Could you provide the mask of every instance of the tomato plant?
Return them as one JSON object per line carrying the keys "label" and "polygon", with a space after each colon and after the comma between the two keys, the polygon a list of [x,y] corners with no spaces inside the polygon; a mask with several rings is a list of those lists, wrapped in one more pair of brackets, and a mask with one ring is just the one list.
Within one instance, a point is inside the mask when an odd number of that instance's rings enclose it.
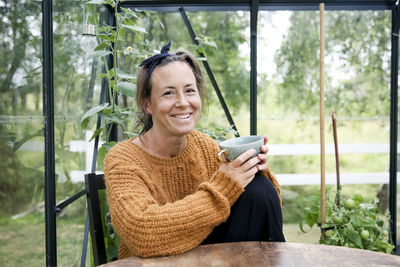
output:
{"label": "tomato plant", "polygon": [[370,236],[370,234],[368,230],[362,230],[360,233],[360,234],[363,240],[364,239],[368,239]]}
{"label": "tomato plant", "polygon": [[305,226],[311,228],[315,225],[319,226],[326,232],[320,238],[319,243],[324,244],[364,249],[388,253],[392,253],[394,247],[391,241],[389,230],[389,214],[384,215],[379,213],[378,204],[379,200],[375,199],[372,203],[364,203],[364,199],[361,195],[357,194],[347,199],[341,199],[339,207],[337,206],[333,192],[327,192],[326,207],[326,224],[320,225],[320,194],[309,196],[306,198],[307,204],[304,209],[305,213],[303,218],[299,224],[301,231],[306,232]]}
{"label": "tomato plant", "polygon": [[344,203],[345,208],[350,209],[350,210],[354,208],[356,205],[355,201],[352,199],[346,199]]}

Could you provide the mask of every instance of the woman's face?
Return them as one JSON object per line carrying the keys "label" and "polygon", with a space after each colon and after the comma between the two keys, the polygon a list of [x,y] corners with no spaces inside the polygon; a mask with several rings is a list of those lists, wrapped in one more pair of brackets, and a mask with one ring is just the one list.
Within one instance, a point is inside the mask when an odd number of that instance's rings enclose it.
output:
{"label": "woman's face", "polygon": [[192,70],[187,63],[176,61],[163,66],[156,67],[151,76],[152,90],[150,100],[146,102],[145,107],[146,112],[152,115],[153,125],[153,129],[160,133],[172,136],[180,136],[185,135],[194,129],[195,125],[200,117],[201,109],[201,101],[198,89],[196,84],[196,80]]}

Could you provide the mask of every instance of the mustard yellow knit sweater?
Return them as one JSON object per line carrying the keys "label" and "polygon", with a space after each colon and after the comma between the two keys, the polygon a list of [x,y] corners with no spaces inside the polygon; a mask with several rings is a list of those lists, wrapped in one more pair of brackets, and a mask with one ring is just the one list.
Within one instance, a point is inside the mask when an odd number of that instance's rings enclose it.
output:
{"label": "mustard yellow knit sweater", "polygon": [[[105,161],[105,176],[107,196],[113,226],[122,239],[119,250],[119,259],[135,255],[144,257],[179,254],[187,251],[197,246],[212,232],[213,228],[226,220],[230,213],[230,207],[244,191],[243,187],[230,177],[218,170],[219,166],[216,156],[219,150],[218,144],[208,136],[198,131],[192,131],[188,136],[188,145],[182,153],[172,158],[159,158],[147,153],[129,139],[114,146],[107,155]],[[273,174],[269,170],[263,173],[274,183],[279,195],[279,186]]]}

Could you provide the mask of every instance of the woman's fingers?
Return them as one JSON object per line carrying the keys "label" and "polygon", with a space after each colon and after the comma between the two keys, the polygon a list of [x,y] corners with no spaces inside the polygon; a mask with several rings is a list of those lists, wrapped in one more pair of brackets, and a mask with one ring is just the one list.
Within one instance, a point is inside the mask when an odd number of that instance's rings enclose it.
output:
{"label": "woman's fingers", "polygon": [[250,149],[243,153],[233,161],[232,162],[233,166],[235,167],[239,167],[244,163],[257,152],[256,151],[255,149]]}
{"label": "woman's fingers", "polygon": [[243,174],[244,176],[243,182],[240,184],[244,187],[245,187],[252,181],[255,176],[256,173],[258,172],[257,165],[253,167],[248,170]]}
{"label": "woman's fingers", "polygon": [[261,153],[266,154],[267,154],[269,150],[267,145],[263,145],[260,147]]}
{"label": "woman's fingers", "polygon": [[264,145],[266,145],[268,141],[268,136],[266,135],[263,136],[264,140]]}
{"label": "woman's fingers", "polygon": [[256,156],[257,157],[253,157],[249,159],[244,163],[242,164],[241,168],[245,171],[249,170],[253,167],[260,163],[260,159]]}
{"label": "woman's fingers", "polygon": [[257,156],[260,161],[262,162],[266,162],[268,157],[267,155],[263,153],[259,153]]}
{"label": "woman's fingers", "polygon": [[253,156],[256,153],[256,149],[250,149],[245,152],[241,154],[238,158],[229,163],[225,163],[221,164],[220,169],[232,177],[244,187],[251,182],[257,172],[266,168],[266,156],[263,152],[257,156]]}
{"label": "woman's fingers", "polygon": [[260,171],[268,169],[267,168],[267,164],[265,163],[261,164],[259,164],[256,166],[259,172]]}
{"label": "woman's fingers", "polygon": [[263,136],[264,140],[264,145],[262,145],[260,149],[261,151],[261,153],[267,154],[268,152],[268,146],[266,145],[268,141],[268,136],[266,135]]}

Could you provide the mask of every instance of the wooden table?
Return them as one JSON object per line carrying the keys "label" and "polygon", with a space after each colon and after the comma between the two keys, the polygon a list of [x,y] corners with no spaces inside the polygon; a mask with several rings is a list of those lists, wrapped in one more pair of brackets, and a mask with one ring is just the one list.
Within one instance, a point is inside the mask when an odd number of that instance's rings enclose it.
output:
{"label": "wooden table", "polygon": [[133,257],[116,261],[103,265],[108,267],[139,266],[170,266],[172,267],[189,266],[286,266],[290,267],[295,266],[341,266],[400,266],[400,256],[391,255],[359,249],[314,244],[292,243],[268,242],[238,242],[236,243],[229,243],[209,245],[203,245],[196,248],[181,255],[167,257],[145,258]]}

